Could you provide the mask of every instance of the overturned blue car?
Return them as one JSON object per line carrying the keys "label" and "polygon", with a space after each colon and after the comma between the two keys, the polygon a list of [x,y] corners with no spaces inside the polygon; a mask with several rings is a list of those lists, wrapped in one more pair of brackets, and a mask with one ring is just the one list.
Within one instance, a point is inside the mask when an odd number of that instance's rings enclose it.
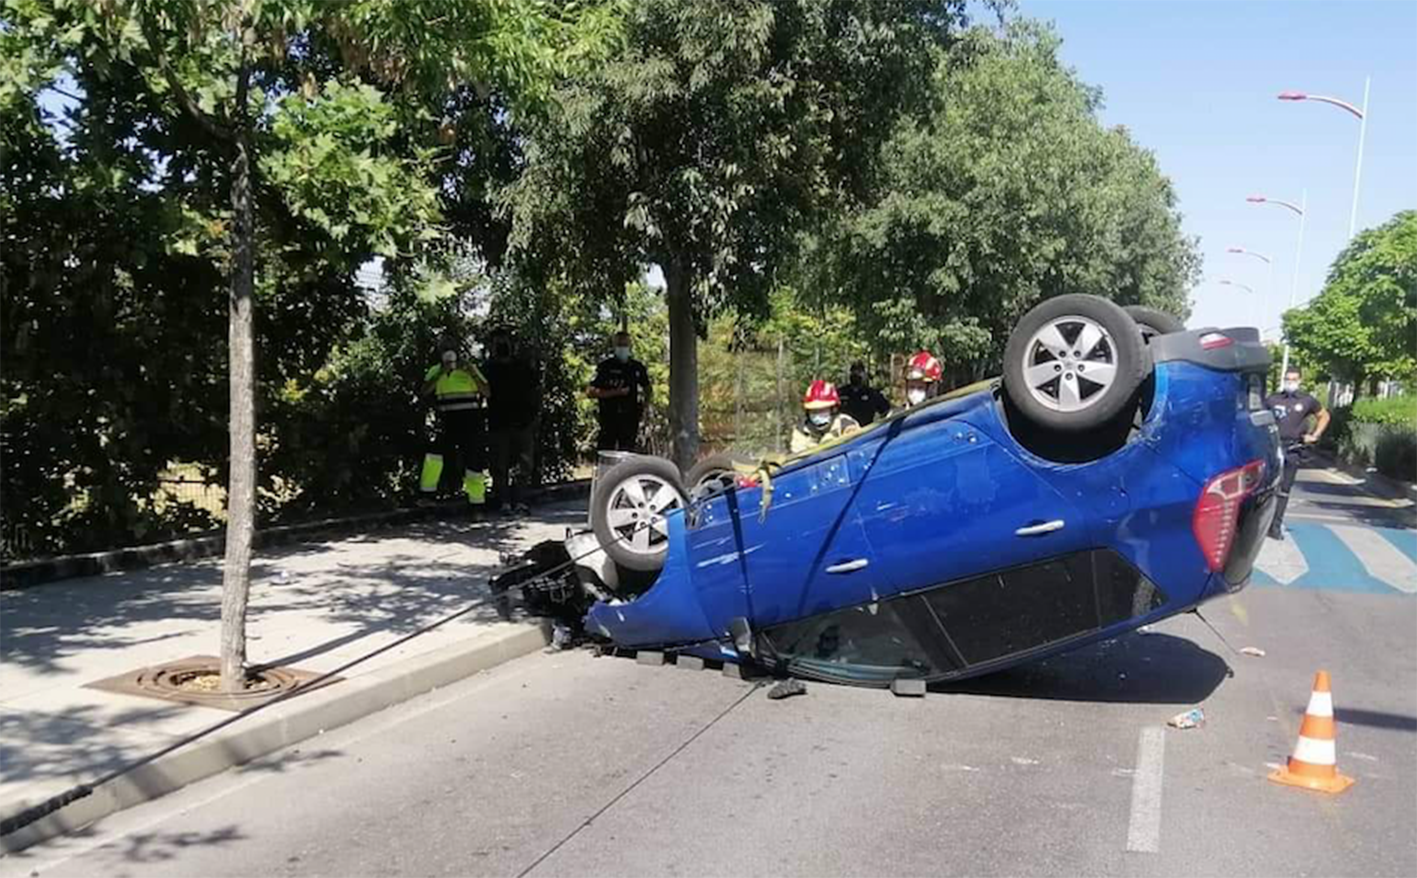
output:
{"label": "overturned blue car", "polygon": [[1269,525],[1282,461],[1273,415],[1262,406],[1269,357],[1254,329],[1184,329],[1174,317],[1089,296],[1069,295],[1047,300],[1024,316],[1008,340],[1001,377],[906,410],[809,454],[769,464],[710,457],[685,476],[658,457],[629,457],[596,478],[588,530],[537,548],[493,583],[498,592],[517,586],[532,610],[572,621],[586,635],[628,649],[653,649],[757,666],[780,674],[859,685],[886,686],[899,679],[950,680],[979,675],[1115,636],[1245,587]]}

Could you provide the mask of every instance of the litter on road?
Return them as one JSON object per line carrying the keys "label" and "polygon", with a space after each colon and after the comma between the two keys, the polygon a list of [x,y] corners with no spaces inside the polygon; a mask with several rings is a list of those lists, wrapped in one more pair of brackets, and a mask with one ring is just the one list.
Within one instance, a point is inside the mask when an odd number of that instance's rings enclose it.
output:
{"label": "litter on road", "polygon": [[1190,729],[1205,726],[1205,715],[1202,708],[1194,708],[1176,715],[1167,722],[1169,726],[1179,729]]}
{"label": "litter on road", "polygon": [[1265,650],[1255,647],[1245,647],[1240,650],[1241,654],[1254,657],[1265,657],[1266,653]]}
{"label": "litter on road", "polygon": [[781,700],[792,696],[806,694],[806,686],[801,681],[794,678],[789,678],[778,683],[767,693],[767,697],[772,700]]}

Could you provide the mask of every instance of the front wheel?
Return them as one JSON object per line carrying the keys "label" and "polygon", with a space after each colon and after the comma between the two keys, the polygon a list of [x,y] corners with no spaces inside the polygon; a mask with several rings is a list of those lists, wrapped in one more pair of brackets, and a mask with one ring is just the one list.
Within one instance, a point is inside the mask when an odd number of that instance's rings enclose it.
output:
{"label": "front wheel", "polygon": [[1151,307],[1139,305],[1128,305],[1123,309],[1136,323],[1144,342],[1149,345],[1155,336],[1185,331],[1185,325],[1180,319],[1170,314]]}
{"label": "front wheel", "polygon": [[740,467],[755,465],[755,461],[734,455],[721,453],[709,456],[698,462],[688,472],[685,482],[690,500],[695,504],[732,489],[736,485]]}
{"label": "front wheel", "polygon": [[661,457],[635,456],[616,464],[598,479],[591,499],[590,516],[592,528],[601,546],[615,563],[630,570],[654,573],[662,568],[668,549],[668,516],[672,511],[687,507],[687,497],[676,466]]}
{"label": "front wheel", "polygon": [[1136,403],[1138,390],[1151,371],[1151,360],[1135,321],[1117,304],[1095,296],[1075,294],[1048,299],[1027,312],[1010,335],[1004,352],[1003,387],[1017,411],[1033,424],[1056,432],[1075,434],[1104,428]]}

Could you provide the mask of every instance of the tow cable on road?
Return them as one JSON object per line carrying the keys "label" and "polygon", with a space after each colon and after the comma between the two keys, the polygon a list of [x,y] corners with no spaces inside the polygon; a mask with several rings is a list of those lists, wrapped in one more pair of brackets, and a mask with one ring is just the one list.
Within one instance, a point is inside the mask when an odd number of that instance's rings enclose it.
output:
{"label": "tow cable on road", "polygon": [[[0,837],[9,835],[93,793],[95,789],[258,712],[295,696],[317,689],[332,678],[488,604],[488,599],[478,599],[460,610],[436,620],[370,652],[357,657],[334,669],[321,673],[298,687],[286,690],[270,700],[246,708],[229,717],[100,776],[91,782],[78,784],[8,818],[0,820]],[[551,568],[543,576],[553,576],[605,548],[598,544],[595,548]],[[646,520],[612,542],[631,538],[641,529],[650,526]]]}

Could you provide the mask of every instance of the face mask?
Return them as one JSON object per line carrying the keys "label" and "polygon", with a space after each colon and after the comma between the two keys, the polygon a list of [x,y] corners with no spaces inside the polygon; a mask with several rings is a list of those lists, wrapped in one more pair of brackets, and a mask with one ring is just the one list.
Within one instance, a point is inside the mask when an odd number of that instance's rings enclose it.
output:
{"label": "face mask", "polygon": [[830,424],[833,416],[829,410],[823,410],[821,411],[813,411],[809,413],[808,418],[812,426],[820,428],[824,428]]}
{"label": "face mask", "polygon": [[1287,380],[1283,382],[1283,389],[1285,393],[1292,394],[1296,393],[1299,388],[1299,382]]}
{"label": "face mask", "polygon": [[443,353],[442,361],[445,366],[449,368],[455,368],[457,363],[457,356],[455,352],[450,351]]}
{"label": "face mask", "polygon": [[907,390],[906,398],[908,403],[913,406],[918,405],[924,401],[926,397],[926,391],[922,388],[912,388]]}
{"label": "face mask", "polygon": [[630,356],[630,347],[618,346],[614,348],[614,355],[617,360],[624,362],[628,360]]}

